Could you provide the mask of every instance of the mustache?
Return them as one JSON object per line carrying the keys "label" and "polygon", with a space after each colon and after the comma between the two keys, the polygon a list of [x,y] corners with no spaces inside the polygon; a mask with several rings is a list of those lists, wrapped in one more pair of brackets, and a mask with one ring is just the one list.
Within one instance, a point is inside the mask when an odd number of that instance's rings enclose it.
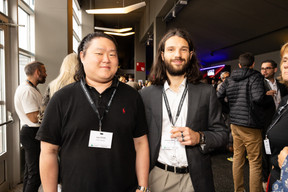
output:
{"label": "mustache", "polygon": [[181,58],[176,58],[178,59],[174,59],[170,60],[174,62],[175,61],[185,61],[185,59]]}

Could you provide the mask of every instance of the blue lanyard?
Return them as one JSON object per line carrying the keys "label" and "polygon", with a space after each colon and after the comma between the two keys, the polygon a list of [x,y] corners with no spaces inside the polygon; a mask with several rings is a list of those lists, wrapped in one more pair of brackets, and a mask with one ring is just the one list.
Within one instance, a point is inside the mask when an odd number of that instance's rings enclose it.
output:
{"label": "blue lanyard", "polygon": [[[80,84],[81,82],[81,87],[86,96],[86,97],[95,113],[96,113],[99,120],[99,131],[103,130],[102,129],[102,121],[105,114],[105,112],[101,118],[99,111],[96,106],[89,93],[86,87],[83,79],[81,79]],[[113,99],[115,95],[117,88],[119,84],[119,80],[117,83],[117,87],[114,90],[107,105],[107,107],[105,111],[107,113],[108,113]]]}

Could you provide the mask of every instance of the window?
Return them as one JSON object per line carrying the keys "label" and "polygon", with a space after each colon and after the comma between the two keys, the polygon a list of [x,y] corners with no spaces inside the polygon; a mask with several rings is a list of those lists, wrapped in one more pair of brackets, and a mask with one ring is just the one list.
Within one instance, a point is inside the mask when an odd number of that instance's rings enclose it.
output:
{"label": "window", "polygon": [[20,25],[24,25],[24,27],[19,26],[19,34],[18,32],[19,40],[19,81],[22,82],[26,79],[26,76],[24,71],[24,67],[27,63],[31,62],[34,58],[35,52],[35,33],[34,10],[33,12],[34,6],[34,0],[22,0],[24,1],[19,1],[18,13],[19,23]]}
{"label": "window", "polygon": [[[4,31],[0,29],[0,123],[2,123],[6,122],[6,113],[5,94],[6,96],[5,89],[5,66],[4,47]],[[0,126],[0,154],[3,154],[5,151],[6,153],[6,126],[4,125],[2,126]]]}
{"label": "window", "polygon": [[34,10],[34,6],[35,2],[34,0],[22,0],[33,10]]}
{"label": "window", "polygon": [[7,6],[7,0],[0,0],[0,12],[1,12],[6,15],[8,15],[8,12],[7,9],[8,11]]}
{"label": "window", "polygon": [[81,28],[82,19],[80,7],[77,1],[78,0],[73,0],[73,19],[72,17],[73,22],[72,27],[73,25],[73,51],[77,53],[77,49],[80,42],[82,38],[82,26]]}
{"label": "window", "polygon": [[26,64],[31,62],[32,60],[32,59],[29,55],[25,55],[20,53],[19,56],[19,81],[21,82],[25,81],[26,77],[26,75],[24,71],[24,68]]}

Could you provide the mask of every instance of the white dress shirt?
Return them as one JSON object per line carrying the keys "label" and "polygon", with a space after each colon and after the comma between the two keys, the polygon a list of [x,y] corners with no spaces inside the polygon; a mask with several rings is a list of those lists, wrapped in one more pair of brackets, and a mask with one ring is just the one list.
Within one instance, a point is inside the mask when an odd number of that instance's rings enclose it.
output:
{"label": "white dress shirt", "polygon": [[276,109],[277,109],[281,100],[281,94],[277,86],[276,79],[274,79],[274,83],[273,84],[270,80],[266,79],[265,79],[268,83],[271,89],[271,90],[275,90],[276,92],[276,93],[273,97]]}
{"label": "white dress shirt", "polygon": [[[175,138],[170,138],[171,134],[170,132],[173,126],[170,121],[165,103],[163,96],[162,98],[162,117],[163,115],[162,124],[162,131],[161,144],[159,154],[158,161],[164,164],[177,167],[187,167],[188,165],[185,148],[185,146],[180,144],[180,142]],[[179,87],[178,92],[174,92],[170,87],[166,81],[164,84],[164,89],[166,93],[169,105],[171,110],[172,116],[174,122],[176,127],[185,127],[187,119],[188,101],[188,91],[185,97],[181,111],[177,122],[175,122],[175,118],[181,98],[186,86],[186,77]]]}

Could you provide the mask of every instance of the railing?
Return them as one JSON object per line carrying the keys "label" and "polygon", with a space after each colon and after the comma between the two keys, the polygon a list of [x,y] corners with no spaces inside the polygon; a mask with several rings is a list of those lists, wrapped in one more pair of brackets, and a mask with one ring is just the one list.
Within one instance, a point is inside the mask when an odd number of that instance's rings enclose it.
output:
{"label": "railing", "polygon": [[[0,127],[4,125],[6,125],[13,122],[14,121],[12,115],[12,114],[9,110],[8,112],[8,121],[1,123],[0,122]],[[0,102],[0,104],[1,104],[1,103]]]}
{"label": "railing", "polygon": [[0,124],[0,126],[2,126],[13,122],[13,118],[12,120],[10,120]]}

